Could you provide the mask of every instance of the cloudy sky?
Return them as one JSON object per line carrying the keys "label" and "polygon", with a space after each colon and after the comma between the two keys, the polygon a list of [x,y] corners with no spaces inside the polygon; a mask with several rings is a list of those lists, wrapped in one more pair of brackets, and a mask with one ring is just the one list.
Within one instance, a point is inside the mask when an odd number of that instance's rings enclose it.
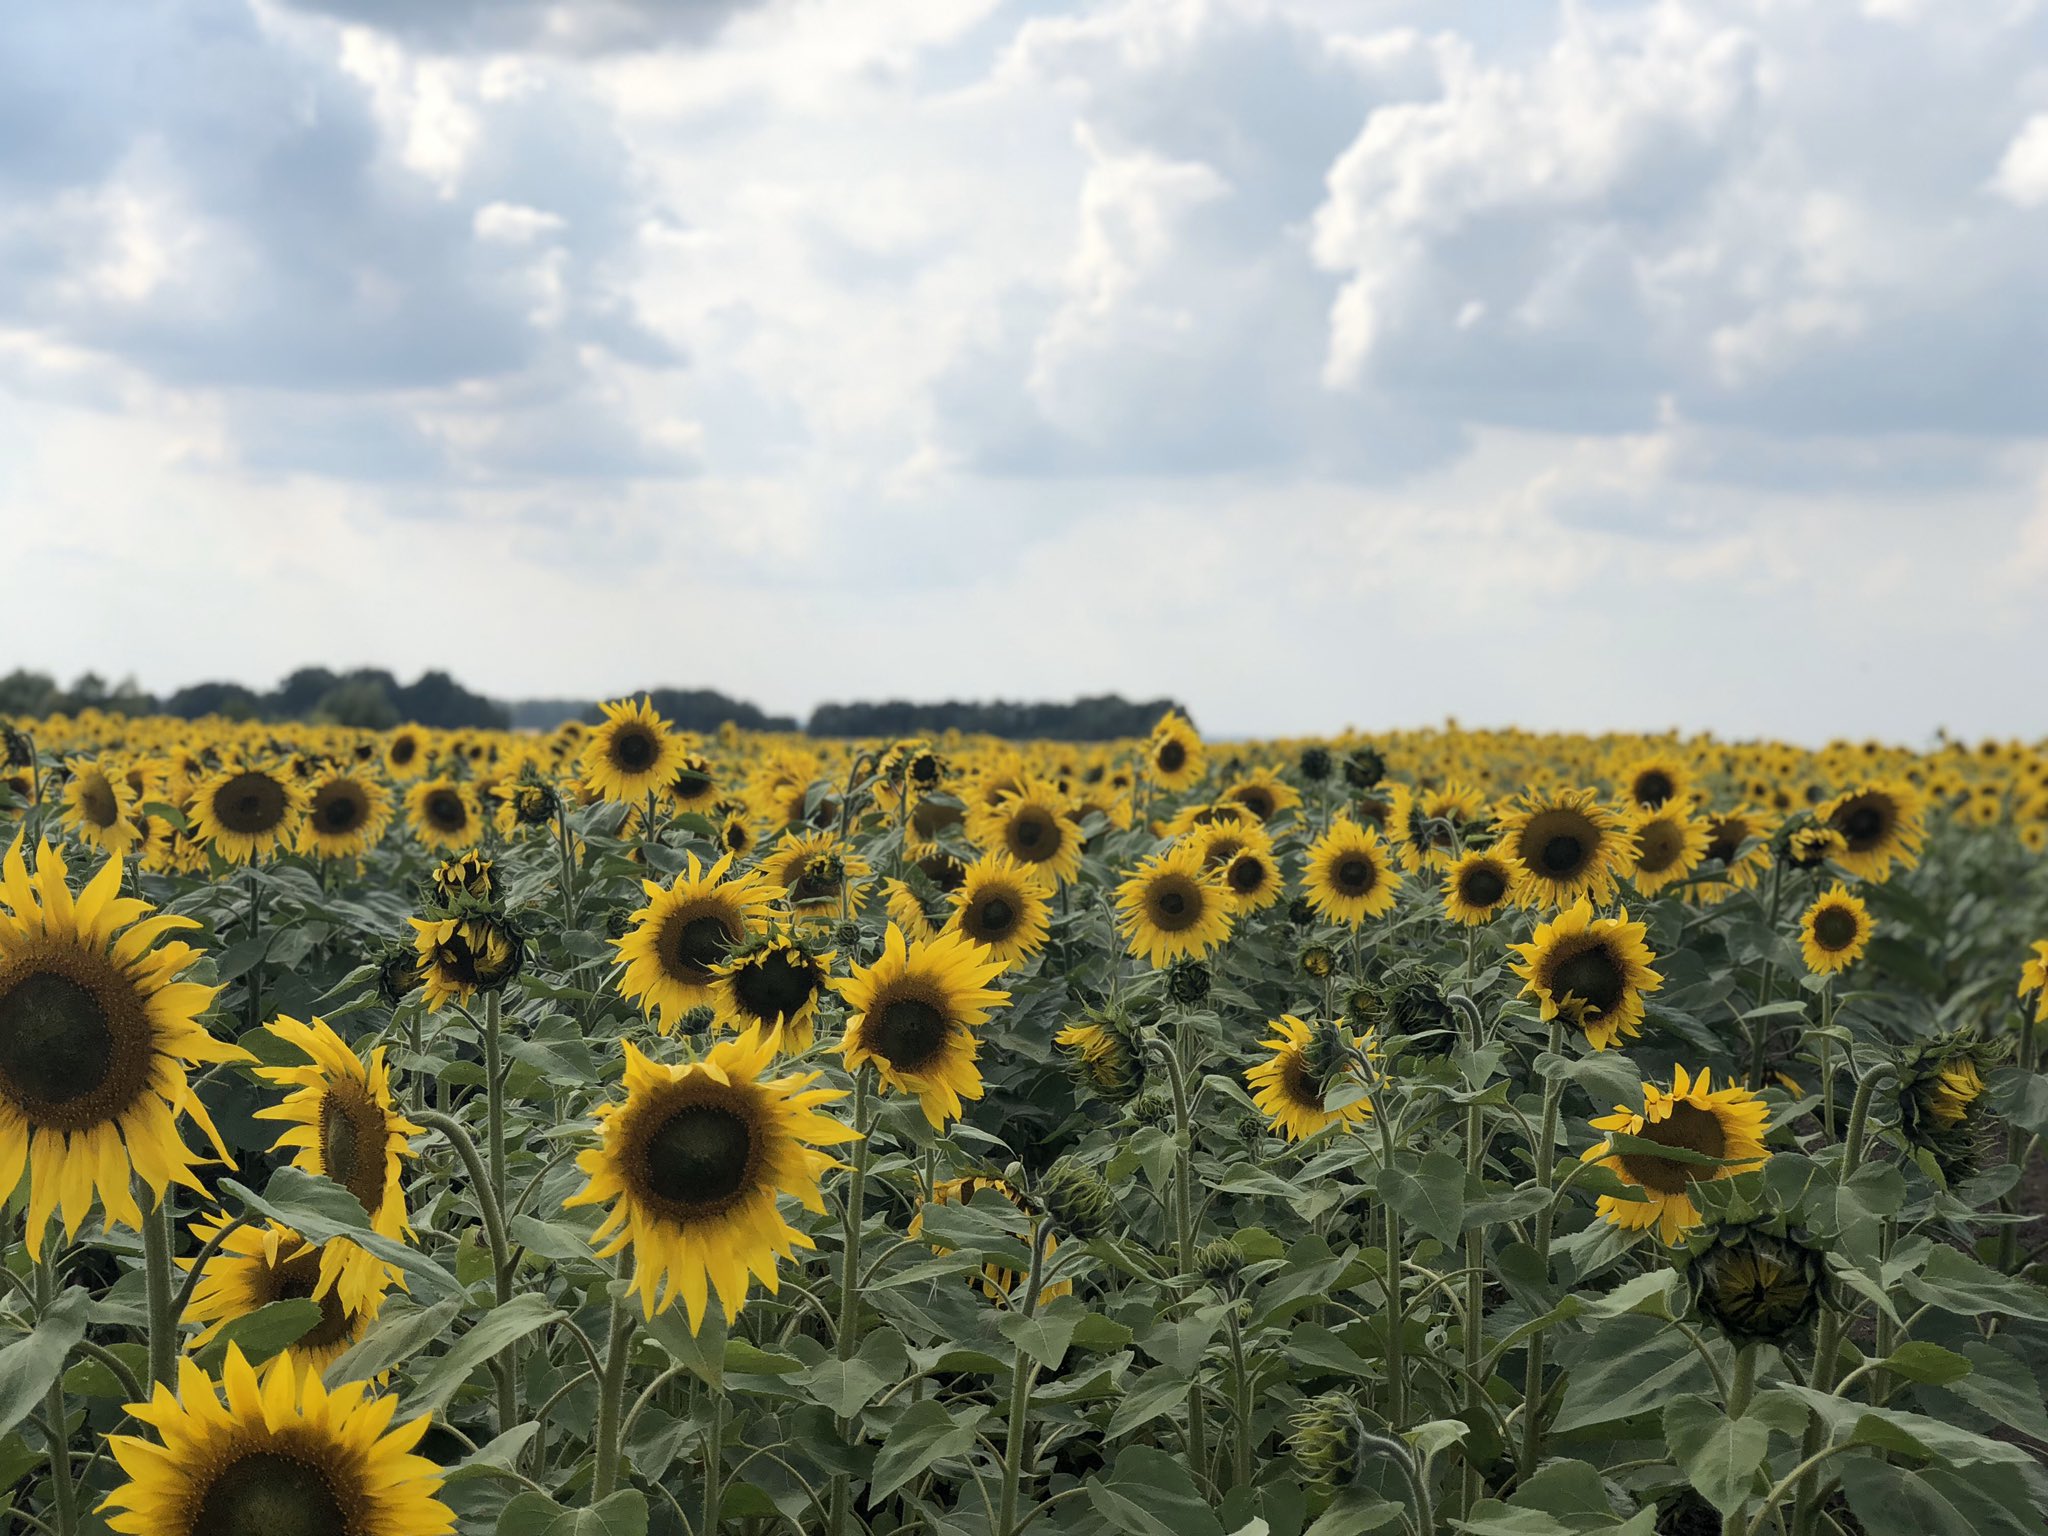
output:
{"label": "cloudy sky", "polygon": [[2048,733],[2048,3],[2031,0],[1105,0],[172,0],[21,0],[0,32],[0,666],[266,683],[302,662],[444,668],[498,694],[597,694],[648,681],[718,687],[789,713],[828,698],[1175,693],[1217,734],[1463,721],[1573,727],[1713,727],[1732,734]]}

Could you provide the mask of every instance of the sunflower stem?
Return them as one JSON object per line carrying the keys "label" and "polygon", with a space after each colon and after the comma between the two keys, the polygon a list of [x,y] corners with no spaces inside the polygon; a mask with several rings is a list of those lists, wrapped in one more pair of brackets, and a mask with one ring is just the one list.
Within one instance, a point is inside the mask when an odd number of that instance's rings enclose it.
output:
{"label": "sunflower stem", "polygon": [[[1400,1218],[1391,1200],[1383,1201],[1386,1226],[1387,1256],[1386,1294],[1388,1327],[1385,1359],[1389,1391],[1389,1422],[1398,1432],[1406,1421],[1405,1300],[1401,1277],[1402,1230]],[[1388,1095],[1382,1095],[1375,1117],[1379,1124],[1383,1167],[1391,1178],[1396,1160],[1395,1129]]]}
{"label": "sunflower stem", "polygon": [[[247,1018],[246,1023],[249,1030],[255,1030],[261,1024],[261,959],[259,955],[246,974]],[[261,936],[261,902],[257,871],[253,861],[249,868],[248,894],[249,898],[248,922],[249,940],[253,945]]]}
{"label": "sunflower stem", "polygon": [[[501,1306],[510,1300],[512,1279],[508,1246],[504,1242],[503,1215],[507,1201],[507,1184],[501,996],[496,988],[486,994],[484,1042],[486,1085],[486,1130],[490,1193],[499,1214],[500,1239],[493,1252],[497,1297]],[[500,1357],[499,1396],[499,1433],[505,1433],[519,1422],[518,1399],[517,1342],[508,1344]]]}
{"label": "sunflower stem", "polygon": [[[1030,1395],[1038,1369],[1036,1360],[1028,1356],[1020,1343],[1013,1354],[1013,1379],[1003,1465],[1004,1479],[994,1536],[1012,1536],[1017,1529],[1017,1512],[1029,1418]],[[1022,1315],[1028,1318],[1035,1313],[1043,1276],[1045,1245],[1050,1233],[1049,1224],[1042,1217],[1035,1220],[1031,1237],[1031,1261],[1022,1303]]]}
{"label": "sunflower stem", "polygon": [[172,1385],[178,1356],[178,1317],[173,1290],[169,1204],[169,1190],[144,1214],[142,1229],[147,1304],[149,1380]]}
{"label": "sunflower stem", "polygon": [[[1726,1417],[1731,1421],[1740,1420],[1747,1411],[1755,1390],[1758,1344],[1751,1342],[1740,1347],[1736,1354],[1734,1370],[1725,1398]],[[1743,1536],[1748,1526],[1740,1506],[1723,1516],[1723,1536]]]}
{"label": "sunflower stem", "polygon": [[591,1500],[593,1507],[612,1494],[618,1481],[623,1402],[631,1351],[634,1320],[629,1272],[623,1270],[612,1299],[604,1375],[601,1379],[594,1446],[594,1463]]}
{"label": "sunflower stem", "polygon": [[[1555,1142],[1564,1083],[1562,1073],[1553,1075],[1545,1089],[1542,1121],[1534,1153],[1536,1183],[1549,1196],[1537,1216],[1535,1243],[1546,1284],[1550,1274],[1550,1249],[1557,1195],[1550,1188],[1554,1167]],[[1540,1330],[1530,1337],[1527,1347],[1523,1402],[1523,1439],[1518,1466],[1519,1479],[1526,1482],[1535,1471],[1541,1444],[1545,1336]],[[1550,1022],[1547,1051],[1553,1057],[1562,1051],[1563,1023],[1561,1015]]]}
{"label": "sunflower stem", "polygon": [[[1183,1277],[1194,1272],[1194,1207],[1192,1161],[1192,1102],[1187,1087],[1188,1068],[1182,1062],[1178,1042],[1165,1044],[1158,1052],[1166,1064],[1175,1120],[1176,1172],[1173,1206],[1177,1270]],[[1200,1474],[1207,1462],[1205,1402],[1198,1372],[1190,1384],[1188,1395],[1188,1440],[1190,1465]],[[1181,1026],[1184,1034],[1190,1027],[1184,1019]]]}
{"label": "sunflower stem", "polygon": [[714,1536],[719,1529],[722,1506],[722,1465],[726,1399],[722,1389],[714,1387],[708,1392],[711,1399],[711,1420],[706,1436],[704,1456],[704,1481],[701,1519],[699,1529],[703,1536]]}
{"label": "sunflower stem", "polygon": [[[484,1159],[462,1124],[446,1114],[432,1110],[417,1110],[413,1117],[424,1127],[441,1132],[461,1159],[478,1202],[487,1240],[492,1253],[496,1300],[501,1306],[511,1300],[513,1277],[511,1253],[501,1202],[487,1172]],[[511,1346],[499,1358],[499,1400],[500,1434],[518,1425],[516,1357]]]}
{"label": "sunflower stem", "polygon": [[[1484,1234],[1479,1223],[1469,1226],[1464,1238],[1466,1271],[1463,1349],[1467,1424],[1475,1431],[1485,1420],[1481,1364],[1484,1346]],[[1475,1102],[1467,1107],[1465,1133],[1468,1182],[1478,1182],[1484,1166],[1484,1125],[1482,1108]],[[1481,1471],[1468,1443],[1464,1449],[1463,1510],[1468,1516],[1482,1493]],[[1464,1009],[1468,1028],[1467,1047],[1475,1059],[1483,1045],[1482,1017],[1476,1004]],[[1468,986],[1473,972],[1473,933],[1466,930],[1466,977]]]}
{"label": "sunflower stem", "polygon": [[[74,1536],[78,1526],[77,1500],[67,1436],[68,1425],[62,1372],[49,1386],[45,1401],[51,1473],[50,1480],[59,1536]],[[58,1291],[57,1259],[54,1248],[47,1251],[35,1267],[35,1285],[39,1313],[53,1304]],[[155,1333],[152,1329],[152,1357]]]}
{"label": "sunflower stem", "polygon": [[[866,1123],[871,1068],[865,1065],[855,1073],[852,1125],[859,1134],[853,1153],[843,1211],[841,1292],[836,1331],[836,1350],[839,1360],[852,1359],[858,1344],[860,1270],[866,1173],[869,1159],[870,1129]],[[851,1487],[849,1474],[835,1472],[831,1487],[830,1530],[840,1536],[850,1515]],[[847,1419],[840,1423],[842,1436],[853,1434],[853,1420]]]}

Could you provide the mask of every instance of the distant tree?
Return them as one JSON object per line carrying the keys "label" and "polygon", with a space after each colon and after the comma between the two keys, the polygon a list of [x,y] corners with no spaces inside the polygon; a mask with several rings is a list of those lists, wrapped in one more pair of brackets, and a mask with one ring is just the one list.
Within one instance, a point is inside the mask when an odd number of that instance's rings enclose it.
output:
{"label": "distant tree", "polygon": [[0,678],[0,715],[38,717],[59,711],[60,690],[53,677],[46,674],[17,669]]}
{"label": "distant tree", "polygon": [[427,671],[414,683],[397,691],[392,700],[402,717],[423,725],[446,729],[467,728],[505,729],[510,725],[509,712],[502,706],[461,686],[445,671]]}
{"label": "distant tree", "polygon": [[216,714],[240,720],[261,718],[264,712],[262,698],[244,685],[227,682],[207,682],[182,688],[171,694],[163,703],[164,713],[188,719]]}
{"label": "distant tree", "polygon": [[329,690],[309,713],[312,718],[343,726],[374,730],[390,729],[400,723],[402,715],[387,690],[371,677],[357,677],[340,683]]}
{"label": "distant tree", "polygon": [[895,737],[938,734],[950,729],[1011,739],[1108,740],[1145,735],[1166,710],[1183,708],[1171,699],[1132,702],[1115,695],[1099,695],[1067,703],[959,702],[914,704],[899,700],[876,703],[823,704],[813,711],[806,728],[809,735],[844,737]]}
{"label": "distant tree", "polygon": [[290,674],[265,701],[267,712],[286,718],[303,718],[313,713],[343,680],[327,668],[318,666],[299,669]]}

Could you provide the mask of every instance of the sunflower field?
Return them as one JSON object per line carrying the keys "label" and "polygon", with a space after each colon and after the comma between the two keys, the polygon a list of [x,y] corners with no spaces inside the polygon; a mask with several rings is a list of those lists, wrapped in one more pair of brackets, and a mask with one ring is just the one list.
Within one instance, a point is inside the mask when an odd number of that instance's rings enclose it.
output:
{"label": "sunflower field", "polygon": [[1903,749],[1439,730],[1313,741],[1209,743],[1173,714],[1148,739],[1096,745],[685,734],[627,700],[547,735],[87,716],[7,721],[0,751],[0,1525],[47,1536],[679,1536],[925,1532],[997,1536],[1584,1536],[2048,1536],[2048,1076],[2048,749],[1998,743]]}

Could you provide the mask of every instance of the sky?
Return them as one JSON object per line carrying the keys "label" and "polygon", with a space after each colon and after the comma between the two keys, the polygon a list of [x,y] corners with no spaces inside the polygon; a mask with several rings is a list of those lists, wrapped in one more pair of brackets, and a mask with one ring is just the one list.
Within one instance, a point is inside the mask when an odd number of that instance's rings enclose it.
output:
{"label": "sky", "polygon": [[783,713],[846,698],[1176,696],[1217,736],[1441,722],[1788,737],[2048,734],[2048,0],[1110,0],[1088,5],[978,0],[20,0],[0,30],[0,665],[134,677],[158,692],[209,677],[267,685],[298,664],[440,667],[498,696],[596,696],[643,684],[714,687]]}

